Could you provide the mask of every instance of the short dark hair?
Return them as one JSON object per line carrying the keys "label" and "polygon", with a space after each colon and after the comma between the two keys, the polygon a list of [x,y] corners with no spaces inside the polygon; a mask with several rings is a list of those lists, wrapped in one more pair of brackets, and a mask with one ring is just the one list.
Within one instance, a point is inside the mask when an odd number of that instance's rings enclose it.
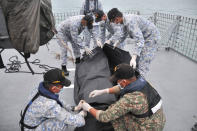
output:
{"label": "short dark hair", "polygon": [[122,11],[121,13],[117,8],[114,8],[110,10],[107,15],[108,15],[108,20],[109,18],[110,22],[114,22],[115,18],[119,17],[123,17]]}
{"label": "short dark hair", "polygon": [[86,21],[87,21],[87,25],[88,29],[92,29],[93,27],[93,22],[94,20],[92,16],[90,15],[86,15],[82,18]]}

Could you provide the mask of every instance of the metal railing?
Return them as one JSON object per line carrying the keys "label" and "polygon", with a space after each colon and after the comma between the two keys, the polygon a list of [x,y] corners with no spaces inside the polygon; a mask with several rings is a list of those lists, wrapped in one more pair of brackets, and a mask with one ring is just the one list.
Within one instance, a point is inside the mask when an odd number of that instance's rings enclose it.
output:
{"label": "metal railing", "polygon": [[[193,60],[197,62],[197,19],[185,17],[183,16],[173,15],[169,14],[161,13],[156,12],[151,16],[149,18],[158,28],[161,34],[161,40],[160,42],[162,46],[172,49]],[[62,21],[71,16],[79,15],[80,13],[80,11],[69,11],[71,12],[59,13],[54,13],[54,16],[56,21],[56,25],[58,24]],[[124,14],[135,14],[140,15],[140,13],[139,11],[131,10],[127,10],[129,11],[125,11]]]}
{"label": "metal railing", "polygon": [[[56,21],[56,25],[57,25],[62,21],[69,17],[77,15],[81,14],[80,13],[80,11],[68,11],[70,12],[58,13],[54,13],[54,16]],[[124,14],[135,14],[140,15],[140,12],[135,10],[127,10],[129,11],[125,11]],[[107,13],[106,11],[105,13]]]}
{"label": "metal railing", "polygon": [[58,13],[54,13],[55,21],[56,21],[56,25],[57,25],[62,21],[68,18],[68,17],[75,16],[80,14],[80,11],[68,11],[70,12]]}
{"label": "metal railing", "polygon": [[168,47],[193,60],[197,62],[197,19],[190,18],[182,16],[168,14],[160,13],[155,13],[154,16],[154,22],[160,31],[162,40],[161,41],[163,46]]}

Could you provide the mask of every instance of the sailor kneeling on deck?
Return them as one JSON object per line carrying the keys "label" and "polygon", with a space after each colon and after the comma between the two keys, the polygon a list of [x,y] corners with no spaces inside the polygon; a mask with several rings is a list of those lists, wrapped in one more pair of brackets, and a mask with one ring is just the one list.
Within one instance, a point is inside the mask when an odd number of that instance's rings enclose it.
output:
{"label": "sailor kneeling on deck", "polygon": [[135,72],[131,66],[127,64],[119,64],[115,69],[115,71],[111,78],[112,81],[116,81],[118,85],[111,88],[100,90],[95,90],[90,93],[89,97],[95,97],[107,93],[112,94],[119,93],[120,99],[116,102],[108,107],[108,109],[104,111],[95,109],[88,104],[84,100],[82,107],[85,111],[90,112],[96,119],[102,122],[107,122],[111,121],[115,131],[140,131],[144,130],[149,131],[162,131],[164,127],[166,119],[162,108],[162,101],[160,96],[156,90],[141,76],[137,76]]}
{"label": "sailor kneeling on deck", "polygon": [[70,86],[71,83],[70,80],[66,79],[62,70],[58,69],[53,69],[51,70],[50,70],[44,74],[44,82],[40,83],[38,88],[32,93],[31,98],[32,98],[26,107],[23,113],[21,111],[21,118],[20,123],[21,127],[21,131],[48,131],[46,130],[55,131],[61,131],[66,130],[69,126],[80,127],[85,125],[85,122],[84,117],[87,113],[83,111],[79,112],[73,112],[80,110],[82,106],[82,102],[81,102],[76,106],[71,106],[64,104],[64,102],[60,99],[58,93],[62,90],[63,86]]}

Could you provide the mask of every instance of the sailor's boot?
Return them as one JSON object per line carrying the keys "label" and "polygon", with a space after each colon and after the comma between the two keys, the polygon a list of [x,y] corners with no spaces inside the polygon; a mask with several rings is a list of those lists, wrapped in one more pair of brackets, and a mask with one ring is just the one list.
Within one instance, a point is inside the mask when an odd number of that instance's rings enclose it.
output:
{"label": "sailor's boot", "polygon": [[3,68],[5,68],[1,55],[0,53],[0,69]]}
{"label": "sailor's boot", "polygon": [[69,76],[69,71],[67,69],[66,65],[62,65],[62,71],[63,71],[65,76]]}
{"label": "sailor's boot", "polygon": [[80,57],[77,57],[75,61],[75,65],[76,64],[80,63]]}

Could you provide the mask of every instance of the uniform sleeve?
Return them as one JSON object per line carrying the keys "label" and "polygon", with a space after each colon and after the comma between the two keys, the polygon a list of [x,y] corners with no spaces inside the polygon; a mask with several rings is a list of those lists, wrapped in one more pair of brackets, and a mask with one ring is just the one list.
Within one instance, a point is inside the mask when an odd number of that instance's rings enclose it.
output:
{"label": "uniform sleeve", "polygon": [[64,122],[66,124],[71,125],[75,127],[80,127],[85,125],[85,122],[84,117],[83,117],[79,114],[75,114],[67,111],[63,108],[61,108],[61,110],[59,114],[57,115],[57,119]]}
{"label": "uniform sleeve", "polygon": [[110,40],[115,43],[115,42],[119,41],[117,42],[121,43],[126,39],[127,35],[127,33],[124,33],[124,30],[122,30],[122,27],[117,25],[113,25],[112,27],[114,31],[114,32],[110,34],[112,34]]}
{"label": "uniform sleeve", "polygon": [[74,26],[75,27],[72,27],[71,31],[72,41],[74,44],[78,44],[78,28]]}
{"label": "uniform sleeve", "polygon": [[105,41],[106,29],[104,22],[103,24],[100,24],[100,32],[99,37],[101,41],[101,42],[103,45]]}
{"label": "uniform sleeve", "polygon": [[91,34],[92,32],[91,31],[87,29],[87,26],[84,30],[84,37],[83,44],[81,45],[86,45],[84,46],[89,47],[90,45],[91,38]]}
{"label": "uniform sleeve", "polygon": [[145,97],[142,93],[137,92],[135,93],[128,93],[126,94],[114,104],[109,107],[106,111],[101,111],[98,117],[101,122],[107,122],[118,119],[119,118],[123,116],[129,112],[131,112],[135,114],[144,113],[144,108],[147,108],[147,101]]}
{"label": "uniform sleeve", "polygon": [[123,116],[119,118],[115,120],[114,120],[111,122],[113,126],[113,128],[117,131],[127,131],[127,129],[125,125],[124,118]]}
{"label": "uniform sleeve", "polygon": [[[99,37],[99,34],[96,34],[99,32],[96,32],[100,30],[96,30],[92,29],[90,30],[89,31],[91,35],[92,35],[94,44],[97,45],[97,41]],[[99,26],[98,24],[96,28],[99,28]]]}
{"label": "uniform sleeve", "polygon": [[135,21],[130,22],[129,27],[129,29],[132,33],[133,39],[134,39],[136,44],[134,46],[134,50],[133,55],[137,55],[140,56],[141,51],[144,46],[144,41],[145,43],[143,35],[141,31],[137,22],[137,20],[133,20]]}
{"label": "uniform sleeve", "polygon": [[108,31],[109,33],[110,31],[110,36],[109,34],[108,39],[114,43],[115,43],[115,41],[119,38],[120,32],[120,31],[119,27],[115,24],[110,24],[111,28],[111,30],[109,26]]}
{"label": "uniform sleeve", "polygon": [[57,103],[56,101],[49,101],[44,104],[48,105],[46,106],[48,109],[45,114],[44,116],[47,118],[52,118],[57,119],[65,123],[66,124],[71,125],[76,127],[80,127],[84,125],[85,125],[85,121],[83,117],[81,115],[72,113],[68,111],[67,111],[58,104]]}
{"label": "uniform sleeve", "polygon": [[120,43],[125,42],[123,41],[127,38],[128,34],[126,27],[127,26],[123,26],[121,30],[121,32],[119,42]]}

